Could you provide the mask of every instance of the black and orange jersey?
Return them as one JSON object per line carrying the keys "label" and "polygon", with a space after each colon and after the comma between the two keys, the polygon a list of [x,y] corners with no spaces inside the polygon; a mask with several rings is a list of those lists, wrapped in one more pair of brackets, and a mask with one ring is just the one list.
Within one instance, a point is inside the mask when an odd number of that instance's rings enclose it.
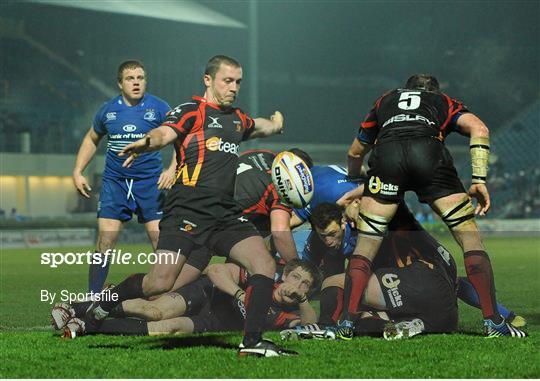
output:
{"label": "black and orange jersey", "polygon": [[455,122],[460,115],[469,111],[462,103],[441,92],[435,92],[422,90],[402,89],[395,89],[385,94],[379,98],[361,124],[357,137],[363,143],[372,144],[376,142],[388,141],[403,138],[422,136],[433,136],[443,140],[450,132],[457,130]]}
{"label": "black and orange jersey", "polygon": [[449,251],[423,228],[403,202],[399,204],[396,214],[390,222],[388,232],[384,238],[378,253],[373,262],[373,268],[394,267],[402,268],[410,265],[416,261],[422,262],[432,269],[436,267],[440,268],[447,274],[449,281],[455,284],[457,280],[457,271],[455,262]]}
{"label": "black and orange jersey", "polygon": [[241,141],[246,140],[254,129],[254,120],[239,109],[231,107],[223,108],[195,95],[192,102],[179,105],[170,111],[163,125],[171,127],[178,135],[175,146],[177,161],[177,177],[176,182],[185,186],[214,188],[232,196],[234,192],[235,175],[239,152],[239,145]]}
{"label": "black and orange jersey", "polygon": [[[267,316],[265,329],[270,330],[276,330],[290,328],[292,322],[300,320],[300,314],[299,316],[298,306],[293,306],[275,301],[275,291],[279,286],[281,282],[279,281],[274,283],[272,300]],[[249,274],[245,268],[240,267],[239,274],[239,286],[245,290],[248,282]]]}
{"label": "black and orange jersey", "polygon": [[253,150],[245,152],[241,155],[238,162],[236,183],[235,188],[235,199],[242,209],[244,214],[256,227],[263,236],[270,234],[270,214],[272,210],[281,209],[291,213],[291,209],[281,202],[271,178],[271,166],[276,154],[270,151],[264,150]]}

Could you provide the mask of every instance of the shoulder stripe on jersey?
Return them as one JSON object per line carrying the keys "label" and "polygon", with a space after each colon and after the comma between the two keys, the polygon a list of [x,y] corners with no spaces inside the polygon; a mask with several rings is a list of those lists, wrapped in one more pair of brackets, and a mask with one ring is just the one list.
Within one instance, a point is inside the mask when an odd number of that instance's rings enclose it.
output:
{"label": "shoulder stripe on jersey", "polygon": [[455,101],[446,94],[442,92],[442,95],[446,98],[448,106],[448,114],[446,119],[444,123],[441,125],[440,130],[441,132],[445,130],[450,121],[455,114],[462,110],[463,106],[459,103]]}
{"label": "shoulder stripe on jersey", "polygon": [[372,128],[376,126],[377,124],[377,122],[375,121],[370,121],[368,122],[362,122],[361,125],[362,128]]}
{"label": "shoulder stripe on jersey", "polygon": [[197,116],[197,111],[192,111],[187,113],[181,118],[179,122],[175,123],[164,122],[162,125],[170,127],[176,130],[185,135],[189,133],[189,132],[184,126],[189,119]]}

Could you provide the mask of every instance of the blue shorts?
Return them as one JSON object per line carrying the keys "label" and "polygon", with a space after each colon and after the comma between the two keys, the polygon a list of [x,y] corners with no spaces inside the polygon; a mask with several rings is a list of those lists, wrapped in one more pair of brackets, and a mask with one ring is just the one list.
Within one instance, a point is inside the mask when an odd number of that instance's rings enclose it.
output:
{"label": "blue shorts", "polygon": [[160,220],[162,217],[162,207],[164,195],[163,191],[157,189],[157,184],[159,176],[140,180],[117,178],[119,179],[103,178],[102,187],[98,204],[97,217],[118,220],[125,222],[131,220],[133,212],[137,215],[139,224],[154,220]]}

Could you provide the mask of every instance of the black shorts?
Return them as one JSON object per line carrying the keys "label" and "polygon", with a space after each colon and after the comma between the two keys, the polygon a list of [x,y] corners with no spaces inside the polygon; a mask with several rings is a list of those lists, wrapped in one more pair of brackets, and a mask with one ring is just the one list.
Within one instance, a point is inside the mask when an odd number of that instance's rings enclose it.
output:
{"label": "black shorts", "polygon": [[422,262],[414,262],[409,266],[402,268],[382,268],[374,271],[381,287],[387,306],[387,311],[392,320],[399,320],[419,318],[424,322],[427,332],[454,332],[457,328],[458,319],[457,298],[454,286],[448,282],[448,278],[442,274],[443,270],[436,267],[432,269],[426,264]]}
{"label": "black shorts", "polygon": [[206,305],[210,304],[214,288],[213,284],[207,276],[201,276],[200,278],[176,290],[172,291],[182,296],[186,305],[186,311],[184,316],[191,316],[200,313]]}
{"label": "black shorts", "polygon": [[217,255],[228,256],[231,249],[235,244],[245,239],[259,234],[253,225],[243,216],[240,208],[232,197],[220,194],[219,190],[200,189],[176,184],[167,197],[164,213],[159,225],[160,233],[157,249],[176,252],[181,249],[181,254],[188,256],[195,246],[205,246]]}
{"label": "black shorts", "polygon": [[458,193],[465,193],[465,190],[459,179],[450,154],[442,142],[434,137],[417,137],[400,140],[393,140],[375,145],[368,162],[369,167],[368,174],[369,181],[362,194],[378,199],[397,202],[403,199],[405,191],[414,191],[417,195],[420,202],[427,203],[442,197]]}
{"label": "black shorts", "polygon": [[215,332],[220,332],[241,331],[244,326],[244,320],[239,310],[234,305],[235,300],[230,296],[219,291],[215,290],[214,294],[210,303],[206,304],[202,310],[195,316],[190,317],[194,325],[194,333]]}

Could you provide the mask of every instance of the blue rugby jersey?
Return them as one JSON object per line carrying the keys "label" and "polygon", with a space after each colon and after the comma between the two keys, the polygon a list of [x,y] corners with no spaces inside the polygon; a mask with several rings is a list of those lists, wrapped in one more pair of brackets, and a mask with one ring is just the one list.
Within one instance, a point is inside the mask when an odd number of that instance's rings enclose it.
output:
{"label": "blue rugby jersey", "polygon": [[313,166],[310,170],[312,174],[314,183],[314,193],[310,202],[305,208],[299,209],[294,209],[295,214],[305,222],[310,216],[313,209],[321,203],[335,203],[347,192],[356,188],[359,185],[346,179],[347,173],[346,169],[340,166],[334,165],[330,165],[328,166]]}
{"label": "blue rugby jersey", "polygon": [[103,174],[104,178],[118,178],[141,179],[158,176],[163,169],[161,155],[159,151],[141,154],[134,162],[130,168],[123,168],[122,164],[127,158],[118,156],[119,152],[127,145],[141,138],[151,130],[161,125],[170,109],[167,103],[156,96],[146,93],[137,105],[130,106],[125,103],[121,95],[110,100],[101,107],[95,116],[93,123],[94,130],[100,135],[107,135],[108,140],[105,167]]}

